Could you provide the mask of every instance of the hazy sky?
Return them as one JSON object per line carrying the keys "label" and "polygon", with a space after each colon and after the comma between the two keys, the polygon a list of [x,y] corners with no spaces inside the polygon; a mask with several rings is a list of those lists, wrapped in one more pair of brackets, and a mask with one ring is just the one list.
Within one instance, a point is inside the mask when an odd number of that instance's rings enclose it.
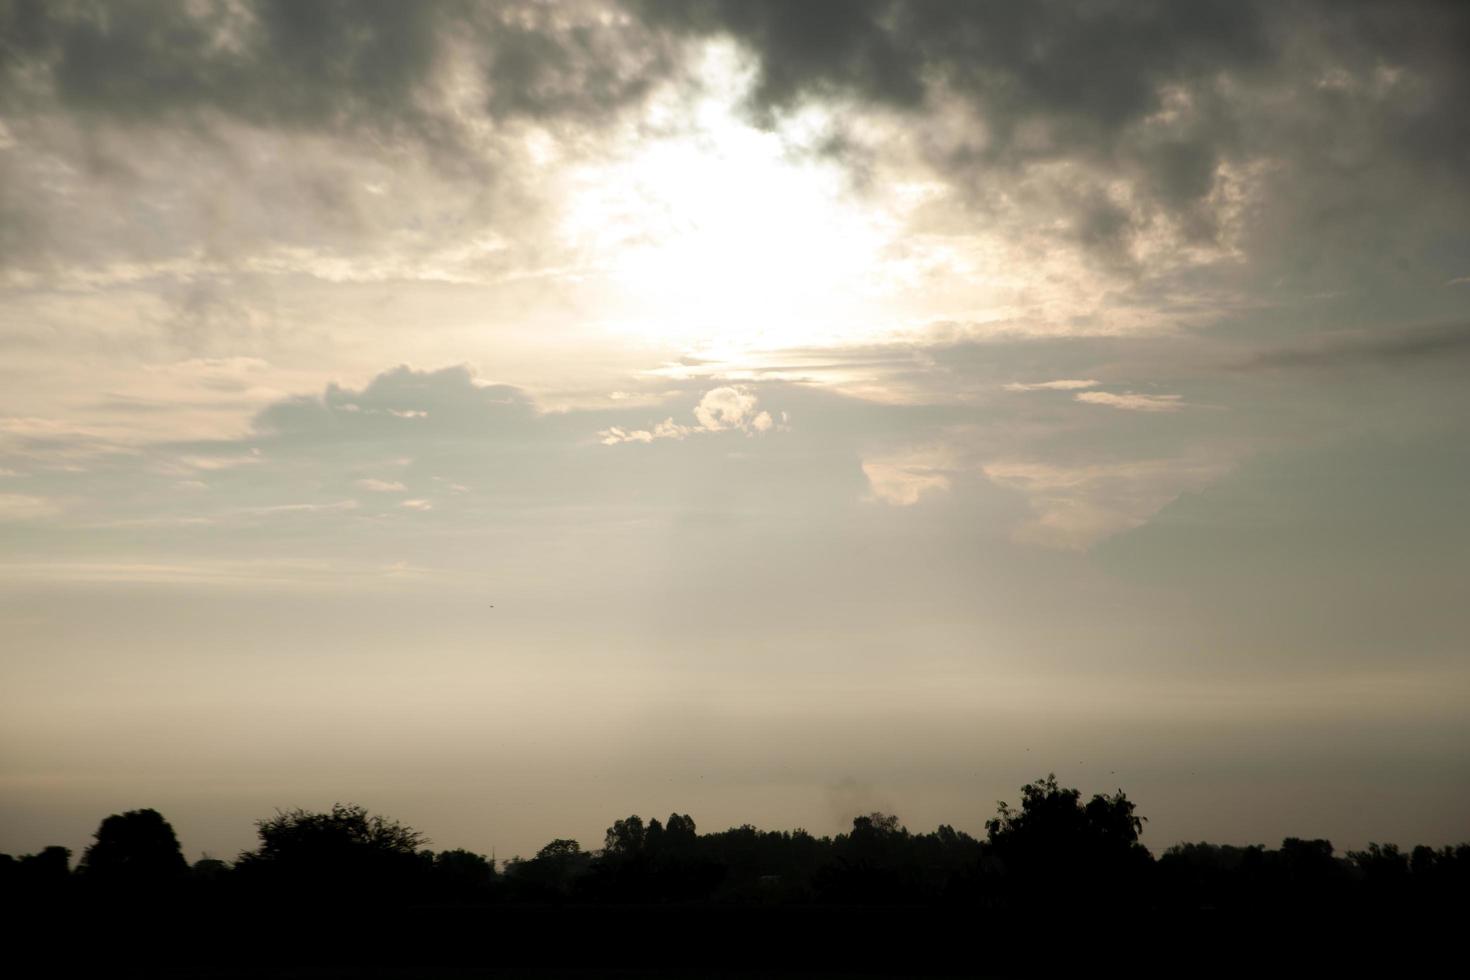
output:
{"label": "hazy sky", "polygon": [[525,855],[555,836],[595,845],[614,817],[690,812],[704,831],[742,823],[832,833],[876,807],[923,831],[942,821],[979,834],[996,801],[1049,770],[1086,793],[1124,788],[1139,804],[1155,852],[1183,839],[1276,843],[1285,835],[1442,844],[1470,834],[1470,5],[1402,2],[1097,2],[46,3],[0,2],[0,851],[82,845],[106,813],[152,805],[172,820],[190,855],[234,856],[273,809],[356,801],[420,827],[440,845]]}

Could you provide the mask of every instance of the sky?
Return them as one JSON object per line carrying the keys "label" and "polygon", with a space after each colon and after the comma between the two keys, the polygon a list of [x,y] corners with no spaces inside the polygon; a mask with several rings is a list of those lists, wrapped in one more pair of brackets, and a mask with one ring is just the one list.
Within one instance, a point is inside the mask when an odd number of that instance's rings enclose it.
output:
{"label": "sky", "polygon": [[84,846],[103,815],[152,806],[172,821],[189,856],[234,857],[275,810],[354,801],[414,825],[441,846],[526,856],[557,836],[596,846],[615,817],[689,812],[705,832],[745,823],[834,834],[873,809],[924,832],[943,822],[979,835],[997,802],[1048,771],[1086,793],[1126,790],[1156,854],[1178,841],[1450,844],[1470,829],[1470,180],[1470,7],[1428,2],[591,2],[0,2],[0,852]]}

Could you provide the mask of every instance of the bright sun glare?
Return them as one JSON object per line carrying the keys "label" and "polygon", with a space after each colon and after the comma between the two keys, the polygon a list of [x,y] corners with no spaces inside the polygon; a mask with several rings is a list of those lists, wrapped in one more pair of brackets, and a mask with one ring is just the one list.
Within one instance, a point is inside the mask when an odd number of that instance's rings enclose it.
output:
{"label": "bright sun glare", "polygon": [[[561,228],[566,239],[593,256],[592,264],[613,293],[611,328],[639,339],[707,351],[734,352],[852,340],[882,329],[868,302],[890,288],[891,273],[882,272],[884,250],[901,229],[902,218],[878,202],[859,200],[839,165],[804,146],[824,124],[820,115],[806,114],[767,132],[741,117],[740,101],[750,82],[749,72],[729,46],[712,46],[704,60],[702,97],[682,108],[693,131],[633,140],[614,162],[581,168]],[[656,105],[653,113],[668,113],[668,107]]]}

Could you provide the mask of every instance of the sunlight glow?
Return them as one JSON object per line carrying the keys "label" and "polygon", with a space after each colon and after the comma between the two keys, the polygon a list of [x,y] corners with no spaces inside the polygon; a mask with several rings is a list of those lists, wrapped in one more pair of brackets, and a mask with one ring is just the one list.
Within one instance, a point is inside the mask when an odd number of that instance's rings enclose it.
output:
{"label": "sunlight glow", "polygon": [[[652,139],[630,139],[625,153],[612,162],[580,167],[561,227],[564,238],[585,253],[619,298],[616,330],[647,340],[671,342],[682,347],[746,349],[797,346],[862,335],[881,328],[864,304],[891,287],[892,273],[882,271],[885,249],[901,231],[904,218],[878,202],[857,200],[840,165],[818,154],[808,143],[825,122],[815,109],[766,132],[740,117],[743,66],[727,46],[715,45],[704,61],[704,94],[682,109],[690,132],[677,128]],[[667,118],[672,108],[655,103],[650,115]]]}

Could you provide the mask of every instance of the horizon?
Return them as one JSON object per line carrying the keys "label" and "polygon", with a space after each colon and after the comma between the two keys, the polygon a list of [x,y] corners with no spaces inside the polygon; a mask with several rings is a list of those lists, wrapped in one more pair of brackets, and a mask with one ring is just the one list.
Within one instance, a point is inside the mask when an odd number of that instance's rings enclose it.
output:
{"label": "horizon", "polygon": [[[532,860],[544,844],[572,840],[590,857],[604,852],[598,842],[626,818],[662,825],[664,818],[652,813],[635,812],[614,818],[600,831],[580,837],[548,836],[538,848],[499,856],[494,845],[486,848],[435,838],[410,821],[345,799],[317,809],[310,807],[280,807],[253,820],[250,842],[229,853],[190,848],[182,834],[177,842],[188,865],[209,859],[231,864],[258,851],[262,840],[256,829],[273,821],[303,815],[335,813],[339,808],[358,810],[420,835],[419,851],[430,854],[466,850],[488,859],[492,870],[503,870],[511,863]],[[976,841],[985,841],[989,825],[1007,807],[1012,814],[1019,811],[1024,790],[1034,786],[1077,792],[1080,799],[1119,797],[1137,808],[1138,800],[1129,800],[1123,787],[1094,793],[1067,786],[1065,780],[1058,781],[1054,772],[1032,780],[1011,795],[1011,800],[996,800],[995,812],[974,828],[963,822],[941,821],[933,827],[911,827],[898,814],[876,811],[857,813],[836,831],[814,831],[804,826],[774,827],[746,823],[715,827],[702,826],[693,814],[670,811],[669,820],[680,817],[692,821],[700,837],[744,829],[792,835],[806,834],[826,843],[852,833],[856,824],[869,818],[891,818],[899,832],[923,837],[948,827]],[[1156,860],[1177,847],[1202,844],[1214,847],[1262,848],[1268,852],[1293,840],[1310,842],[1324,841],[1332,846],[1333,855],[1345,860],[1369,846],[1393,846],[1406,855],[1417,846],[1428,846],[1435,850],[1467,846],[1464,840],[1437,846],[1416,842],[1377,840],[1346,848],[1327,838],[1303,832],[1285,835],[1279,842],[1259,841],[1184,839],[1166,843],[1144,841],[1150,821],[1146,814],[1139,813],[1138,844]],[[66,847],[71,869],[81,871],[86,853],[98,839],[95,831],[87,840],[74,845],[53,840],[46,847]],[[123,815],[141,812],[158,813],[155,807],[138,807],[123,811]],[[97,820],[99,826],[120,814],[110,814]],[[158,814],[172,831],[167,814]],[[31,850],[38,855],[44,848],[38,846]]]}
{"label": "horizon", "polygon": [[170,820],[189,854],[234,859],[274,810],[358,802],[454,847],[528,857],[554,836],[594,843],[617,816],[690,813],[704,830],[749,824],[834,834],[868,811],[979,834],[996,803],[1048,770],[1087,795],[1127,790],[1155,854],[1180,841],[1458,844],[1470,826],[1470,384],[1470,5],[1423,2],[998,3],[598,0],[312,5],[260,1],[0,3],[0,853],[83,847],[104,815],[148,807]]}

